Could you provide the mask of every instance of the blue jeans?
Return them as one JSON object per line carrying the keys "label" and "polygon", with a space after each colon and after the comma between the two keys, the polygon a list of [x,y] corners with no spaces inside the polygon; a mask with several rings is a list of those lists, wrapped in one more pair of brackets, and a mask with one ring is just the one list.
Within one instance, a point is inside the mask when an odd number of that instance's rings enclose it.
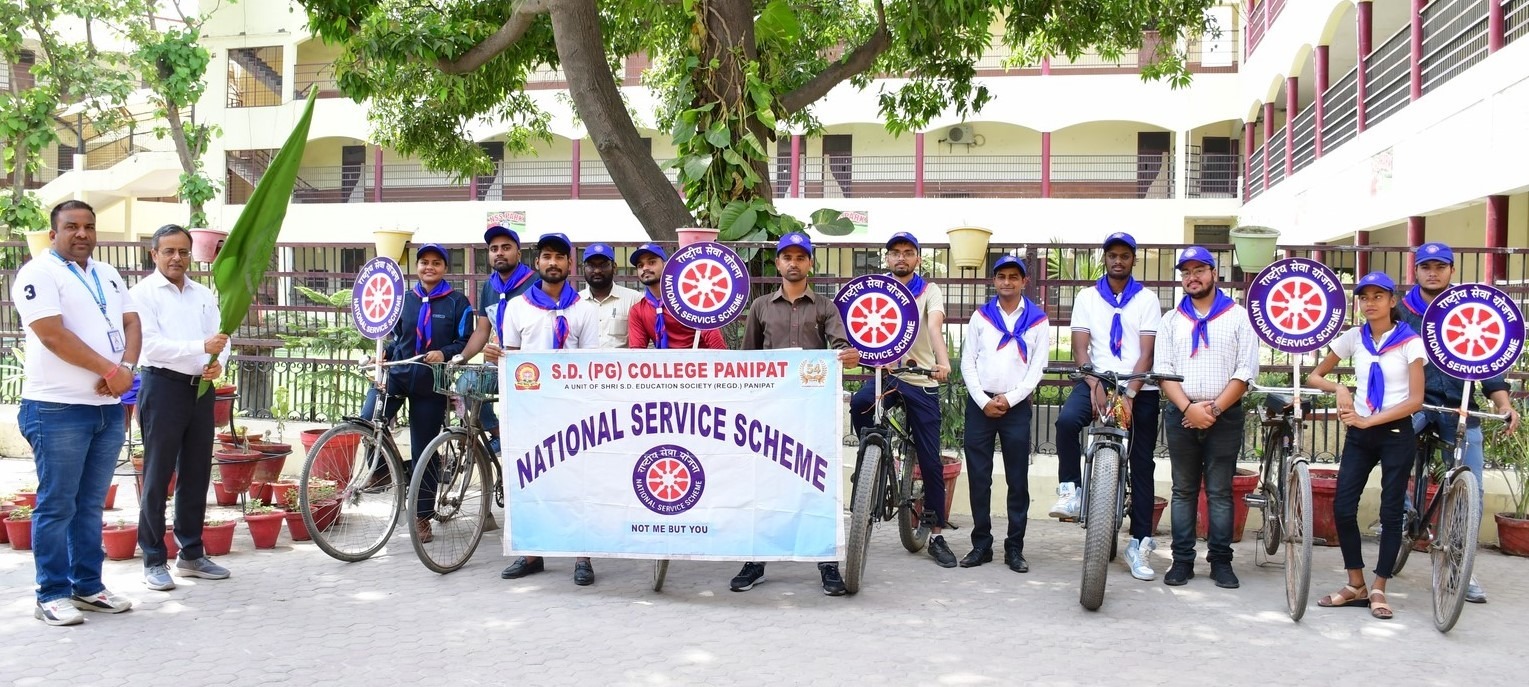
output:
{"label": "blue jeans", "polygon": [[[1160,408],[1160,392],[1156,390],[1141,390],[1132,402],[1131,438],[1128,457],[1131,497],[1128,507],[1130,518],[1130,536],[1135,539],[1151,536],[1153,505],[1155,493],[1155,465],[1153,457],[1156,448]],[[1059,481],[1081,486],[1082,432],[1094,419],[1089,388],[1086,382],[1078,381],[1066,399],[1055,423]]]}
{"label": "blue jeans", "polygon": [[[1465,433],[1466,443],[1462,461],[1476,477],[1478,485],[1478,495],[1484,495],[1483,471],[1484,467],[1484,437],[1482,428],[1479,424],[1475,426],[1468,426]],[[1429,411],[1422,411],[1412,416],[1412,425],[1414,434],[1421,434],[1426,427],[1432,425],[1443,440],[1455,444],[1458,418]],[[1443,456],[1446,461],[1452,460],[1452,454]],[[1410,492],[1406,499],[1410,508]]]}
{"label": "blue jeans", "polygon": [[90,596],[104,590],[101,575],[104,552],[102,546],[102,517],[104,502],[124,439],[124,410],[120,404],[98,406],[22,400],[18,417],[21,432],[32,447],[38,480],[37,503],[32,522],[38,603],[75,595]]}
{"label": "blue jeans", "polygon": [[[888,375],[883,381],[883,409],[903,407],[923,479],[925,512],[937,514],[936,523],[942,527],[948,526],[948,515],[945,511],[945,487],[940,455],[941,425],[941,413],[938,387],[922,387],[904,382]],[[874,422],[874,380],[866,383],[852,395],[850,404],[851,424],[857,437]]]}
{"label": "blue jeans", "polygon": [[1224,411],[1210,428],[1201,431],[1183,427],[1183,414],[1175,407],[1168,408],[1164,414],[1166,440],[1169,448],[1172,473],[1171,525],[1173,558],[1175,562],[1194,562],[1195,554],[1198,501],[1202,480],[1206,491],[1208,523],[1207,531],[1208,561],[1212,563],[1230,563],[1234,555],[1231,545],[1234,516],[1232,500],[1232,482],[1244,434],[1245,412],[1239,404]]}

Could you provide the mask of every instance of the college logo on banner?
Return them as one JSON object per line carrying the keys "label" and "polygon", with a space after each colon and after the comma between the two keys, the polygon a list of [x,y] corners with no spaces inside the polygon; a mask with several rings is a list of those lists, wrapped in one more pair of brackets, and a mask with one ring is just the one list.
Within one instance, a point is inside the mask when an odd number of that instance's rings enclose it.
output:
{"label": "college logo on banner", "polygon": [[834,300],[843,320],[849,341],[861,354],[862,364],[874,367],[894,364],[908,353],[917,339],[921,323],[915,297],[909,289],[894,277],[887,275],[865,275],[849,281],[837,293]]}
{"label": "college logo on banner", "polygon": [[386,336],[401,317],[405,288],[401,267],[389,257],[375,257],[362,266],[354,283],[351,304],[351,313],[356,327],[366,338],[376,340]]}
{"label": "college logo on banner", "polygon": [[514,384],[513,388],[519,391],[536,390],[540,389],[540,369],[534,364],[527,362],[523,362],[516,367],[514,373]]}
{"label": "college logo on banner", "polygon": [[1484,284],[1463,284],[1448,288],[1435,298],[1423,314],[1421,335],[1430,360],[1449,375],[1461,380],[1480,381],[1503,374],[1516,363],[1523,349],[1525,329],[1521,309],[1502,291]]}
{"label": "college logo on banner", "polygon": [[705,490],[705,472],[699,459],[685,447],[669,444],[663,444],[655,447],[639,457],[633,471],[633,485],[637,497],[646,508],[660,515],[674,515],[686,512],[696,505]]}
{"label": "college logo on banner", "polygon": [[712,242],[698,242],[680,248],[666,261],[661,280],[661,295],[666,313],[671,314],[685,325],[698,330],[719,329],[742,315],[748,306],[749,282],[747,266],[738,254],[723,244]]}
{"label": "college logo on banner", "polygon": [[1347,296],[1343,285],[1333,271],[1324,264],[1307,258],[1287,258],[1270,264],[1256,276],[1248,290],[1247,308],[1253,329],[1261,340],[1274,349],[1287,353],[1304,353],[1320,349],[1340,334],[1347,310]]}

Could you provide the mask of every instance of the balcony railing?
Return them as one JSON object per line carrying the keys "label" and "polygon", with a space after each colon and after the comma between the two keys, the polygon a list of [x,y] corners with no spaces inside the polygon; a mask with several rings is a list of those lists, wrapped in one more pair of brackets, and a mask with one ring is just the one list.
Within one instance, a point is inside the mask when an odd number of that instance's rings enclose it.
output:
{"label": "balcony railing", "polygon": [[1261,194],[1264,190],[1263,185],[1264,179],[1263,162],[1267,147],[1261,147],[1254,150],[1248,160],[1247,188],[1244,198],[1250,200]]}
{"label": "balcony railing", "polygon": [[1241,156],[1236,154],[1202,153],[1198,151],[1198,147],[1193,147],[1186,167],[1186,196],[1192,198],[1237,198],[1237,185],[1241,172]]}
{"label": "balcony railing", "polygon": [[1358,70],[1357,65],[1327,89],[1324,95],[1324,118],[1322,130],[1323,151],[1325,155],[1351,139],[1357,134],[1357,111],[1356,107]]}
{"label": "balcony railing", "polygon": [[1423,8],[1423,46],[1421,68],[1422,90],[1425,94],[1484,59],[1488,54],[1488,10],[1485,2],[1478,0],[1438,0]]}
{"label": "balcony railing", "polygon": [[1510,42],[1529,35],[1529,0],[1503,0],[1505,35],[1505,42]]}
{"label": "balcony railing", "polygon": [[1315,160],[1315,147],[1316,135],[1315,118],[1316,110],[1314,106],[1309,106],[1296,116],[1292,124],[1293,141],[1292,162],[1292,171],[1299,171]]}
{"label": "balcony railing", "polygon": [[317,98],[336,98],[345,97],[338,85],[332,63],[299,63],[294,66],[295,72],[295,84],[294,97],[303,98],[311,87],[318,87]]}
{"label": "balcony railing", "polygon": [[1285,144],[1285,132],[1284,128],[1279,128],[1269,138],[1264,147],[1268,159],[1267,163],[1268,183],[1271,187],[1285,178],[1285,162],[1287,158]]}
{"label": "balcony railing", "polygon": [[1403,25],[1401,29],[1365,58],[1368,79],[1365,103],[1367,127],[1373,127],[1406,105],[1410,100],[1410,67],[1409,44],[1411,33],[1410,25]]}

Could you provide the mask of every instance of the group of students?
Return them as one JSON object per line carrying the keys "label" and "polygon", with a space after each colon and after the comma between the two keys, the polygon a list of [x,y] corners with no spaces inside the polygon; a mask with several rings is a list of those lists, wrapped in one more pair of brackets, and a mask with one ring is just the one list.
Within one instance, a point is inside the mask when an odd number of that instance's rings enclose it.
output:
{"label": "group of students", "polygon": [[[34,525],[38,584],[36,616],[51,625],[82,622],[79,610],[121,612],[133,605],[100,584],[99,510],[122,441],[120,401],[140,361],[146,372],[141,404],[147,451],[140,537],[150,589],[173,589],[163,541],[165,495],[171,471],[179,471],[175,535],[182,549],[175,573],[221,580],[230,574],[206,558],[200,541],[212,399],[195,395],[196,382],[217,377],[228,354],[210,292],[185,277],[192,237],[173,224],[157,231],[151,244],[157,271],[129,292],[113,267],[93,260],[95,217],[88,205],[71,200],[53,209],[53,253],[22,267],[11,292],[27,331],[27,373],[20,414],[21,431],[33,447],[40,485]],[[1102,245],[1105,274],[1073,301],[1072,361],[1119,373],[1156,371],[1184,381],[1129,384],[1120,410],[1105,408],[1106,391],[1092,377],[1077,381],[1056,420],[1059,486],[1052,517],[1078,515],[1082,430],[1100,413],[1121,412],[1132,430],[1129,570],[1137,579],[1153,581],[1151,526],[1155,437],[1161,408],[1172,468],[1172,563],[1164,583],[1181,586],[1194,576],[1196,507],[1202,484],[1207,496],[1209,576],[1222,588],[1239,586],[1233,567],[1231,482],[1244,434],[1242,398],[1259,372],[1258,344],[1245,310],[1217,287],[1216,258],[1202,246],[1185,247],[1176,259],[1184,295],[1173,312],[1161,313],[1158,297],[1133,278],[1138,244],[1124,232],[1109,235]],[[596,242],[582,251],[583,290],[569,284],[576,247],[563,233],[545,233],[535,243],[534,269],[522,263],[520,236],[505,226],[493,226],[483,235],[493,268],[475,304],[446,281],[450,255],[443,245],[428,242],[415,250],[415,277],[383,355],[395,361],[420,355],[427,364],[478,355],[495,364],[509,352],[589,348],[726,348],[719,330],[696,331],[665,312],[659,297],[666,252],[657,244],[642,244],[629,257],[642,291],[615,284],[616,256],[612,246]],[[1385,273],[1365,274],[1354,290],[1365,323],[1340,335],[1307,384],[1337,394],[1340,419],[1348,426],[1334,510],[1349,584],[1318,601],[1323,606],[1368,605],[1375,617],[1391,618],[1384,591],[1400,544],[1404,490],[1413,450],[1410,432],[1430,424],[1452,440],[1455,422],[1419,412],[1422,402],[1458,407],[1462,387],[1425,361],[1415,328],[1427,303],[1451,284],[1454,255],[1444,244],[1428,244],[1417,252],[1417,285],[1402,299]],[[1008,489],[1004,563],[1024,574],[1032,399],[1053,347],[1045,309],[1025,296],[1030,267],[1020,258],[1004,254],[992,264],[993,295],[966,326],[960,362],[966,392],[964,446],[973,515],[971,550],[958,560],[943,537],[948,515],[942,480],[924,481],[923,524],[932,530],[927,552],[940,567],[976,567],[995,559],[990,506],[996,441],[1000,441]],[[904,408],[922,474],[941,474],[939,386],[953,370],[943,338],[944,298],[940,287],[918,275],[922,250],[915,235],[900,231],[885,244],[885,267],[914,294],[922,330],[903,362],[930,370],[927,374],[901,373],[885,380],[882,403]],[[861,363],[834,304],[810,288],[815,252],[810,236],[794,232],[780,238],[774,260],[782,285],[749,305],[742,343],[743,349],[832,349],[846,368]],[[370,390],[364,415],[381,400],[389,418],[408,400],[413,470],[422,464],[420,452],[446,420],[447,404],[426,367],[391,367],[383,392]],[[1373,585],[1365,586],[1357,520],[1358,499],[1375,464],[1382,466],[1381,547]],[[850,398],[855,433],[871,425],[875,385],[866,384]],[[1343,358],[1352,358],[1364,402],[1327,376]],[[1479,477],[1483,464],[1479,420],[1466,432],[1466,462]],[[511,580],[546,570],[543,558],[522,555],[500,574]],[[765,563],[747,562],[728,585],[745,592],[764,578]],[[1503,379],[1482,384],[1495,407],[1517,426]],[[846,591],[836,563],[819,563],[823,592],[837,597]],[[575,584],[594,583],[593,563],[585,556],[574,561]],[[417,535],[430,540],[429,503],[416,514]],[[483,421],[497,452],[499,421],[485,405]],[[1486,600],[1473,579],[1467,600]],[[200,318],[177,317],[200,308]]]}

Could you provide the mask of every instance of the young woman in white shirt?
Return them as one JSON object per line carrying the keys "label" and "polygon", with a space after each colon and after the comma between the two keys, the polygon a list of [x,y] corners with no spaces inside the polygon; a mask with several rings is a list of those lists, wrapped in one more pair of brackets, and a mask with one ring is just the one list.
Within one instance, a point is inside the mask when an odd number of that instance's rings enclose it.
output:
{"label": "young woman in white shirt", "polygon": [[[1386,598],[1386,590],[1401,543],[1405,490],[1416,446],[1409,417],[1420,409],[1424,395],[1424,349],[1421,339],[1400,317],[1393,279],[1377,271],[1363,277],[1355,287],[1355,303],[1366,324],[1348,330],[1331,344],[1329,353],[1307,379],[1308,385],[1337,395],[1338,415],[1347,428],[1340,464],[1334,513],[1348,581],[1343,588],[1318,600],[1319,607],[1368,606],[1373,617],[1388,620],[1394,616]],[[1360,497],[1376,464],[1381,466],[1380,544],[1373,585],[1366,587],[1357,514]],[[1351,358],[1358,383],[1355,390],[1326,378],[1343,358]]]}

